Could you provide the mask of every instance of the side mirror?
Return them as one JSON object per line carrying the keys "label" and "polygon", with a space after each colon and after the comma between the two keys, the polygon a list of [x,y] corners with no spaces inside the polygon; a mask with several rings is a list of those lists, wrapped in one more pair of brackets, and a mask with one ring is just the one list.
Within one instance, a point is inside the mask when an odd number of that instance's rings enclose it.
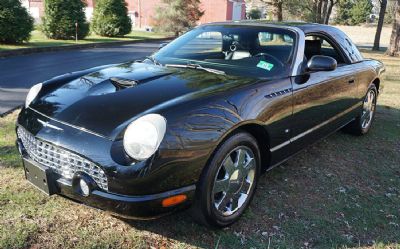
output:
{"label": "side mirror", "polygon": [[167,43],[164,43],[160,44],[158,49],[160,50],[161,49],[167,45],[169,44]]}
{"label": "side mirror", "polygon": [[337,61],[333,58],[328,56],[316,55],[315,55],[308,61],[307,66],[307,70],[311,72],[324,71],[334,71],[337,67]]}

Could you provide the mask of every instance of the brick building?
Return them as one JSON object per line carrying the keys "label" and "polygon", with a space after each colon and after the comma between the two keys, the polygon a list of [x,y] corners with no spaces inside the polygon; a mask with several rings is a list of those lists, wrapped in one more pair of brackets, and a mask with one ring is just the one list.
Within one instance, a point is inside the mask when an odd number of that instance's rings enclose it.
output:
{"label": "brick building", "polygon": [[[198,24],[218,21],[235,20],[245,19],[246,9],[244,0],[201,0],[201,9],[206,12],[200,20]],[[139,28],[144,28],[153,26],[153,18],[156,8],[161,5],[162,0],[126,0],[128,8],[128,13],[132,21],[134,27]],[[40,22],[41,18],[44,14],[44,0],[22,0],[22,4],[28,9],[31,15],[35,18],[36,22]],[[87,6],[85,10],[88,21],[92,18],[93,10],[96,5],[96,0],[86,0]]]}

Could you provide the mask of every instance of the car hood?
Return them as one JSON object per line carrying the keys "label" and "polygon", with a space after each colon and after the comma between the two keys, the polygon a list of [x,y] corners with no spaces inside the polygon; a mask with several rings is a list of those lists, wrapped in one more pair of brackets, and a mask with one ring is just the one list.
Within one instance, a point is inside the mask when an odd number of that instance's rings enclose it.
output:
{"label": "car hood", "polygon": [[75,126],[80,127],[111,139],[116,135],[114,131],[136,116],[152,108],[157,113],[157,107],[166,102],[177,104],[195,97],[198,92],[208,93],[212,94],[217,89],[224,86],[224,90],[251,82],[256,80],[233,76],[219,75],[201,70],[169,68],[150,64],[133,62],[110,67],[78,78],[55,87],[51,84],[45,84],[40,94],[31,104],[31,108],[53,119]]}

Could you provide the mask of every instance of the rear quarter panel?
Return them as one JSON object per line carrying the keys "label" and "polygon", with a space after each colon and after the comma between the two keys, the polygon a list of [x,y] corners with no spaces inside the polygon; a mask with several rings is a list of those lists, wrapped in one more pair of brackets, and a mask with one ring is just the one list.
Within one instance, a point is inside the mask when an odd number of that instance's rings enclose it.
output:
{"label": "rear quarter panel", "polygon": [[368,89],[371,85],[371,84],[376,83],[379,92],[383,91],[383,86],[382,77],[381,77],[385,70],[383,63],[379,61],[370,59],[366,59],[358,63],[354,64],[356,66],[358,79],[358,88],[359,98],[362,100],[366,94]]}

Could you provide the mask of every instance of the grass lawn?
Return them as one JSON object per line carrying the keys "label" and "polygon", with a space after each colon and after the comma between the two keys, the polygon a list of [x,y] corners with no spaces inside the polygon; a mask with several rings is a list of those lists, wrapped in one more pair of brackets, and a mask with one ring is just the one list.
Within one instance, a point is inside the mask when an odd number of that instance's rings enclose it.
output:
{"label": "grass lawn", "polygon": [[94,34],[88,35],[85,40],[80,40],[77,42],[74,40],[54,40],[46,38],[42,32],[38,30],[34,30],[31,34],[31,38],[29,43],[25,43],[20,45],[8,45],[0,44],[0,51],[17,49],[26,48],[40,47],[61,46],[80,44],[85,44],[105,42],[119,41],[136,40],[154,38],[152,39],[158,38],[162,38],[171,36],[171,34],[163,33],[148,32],[144,31],[136,30],[133,31],[129,34],[123,37],[113,38],[102,37]]}
{"label": "grass lawn", "polygon": [[355,137],[339,132],[317,143],[281,166],[262,176],[257,193],[249,209],[237,224],[222,230],[207,229],[194,223],[187,213],[180,213],[152,221],[128,221],[112,217],[103,212],[76,204],[57,196],[47,197],[42,194],[24,180],[23,170],[14,145],[14,124],[17,112],[0,119],[0,248],[181,248],[373,248],[400,248],[400,58],[389,58],[377,53],[365,52],[366,56],[383,60],[387,68],[384,91],[379,100],[375,123],[370,133],[362,137]]}

